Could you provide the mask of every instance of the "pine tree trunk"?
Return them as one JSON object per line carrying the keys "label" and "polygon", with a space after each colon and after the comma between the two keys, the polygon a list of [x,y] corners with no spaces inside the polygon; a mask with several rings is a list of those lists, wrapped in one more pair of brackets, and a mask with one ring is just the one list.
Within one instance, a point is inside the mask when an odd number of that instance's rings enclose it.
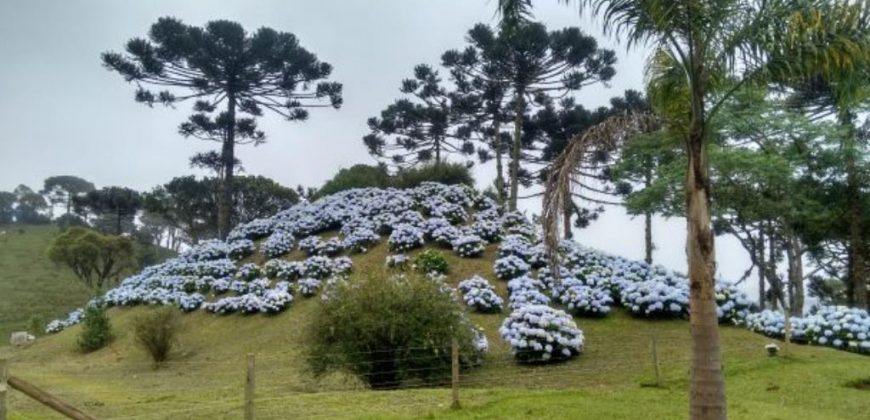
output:
{"label": "pine tree trunk", "polygon": [[847,216],[849,220],[849,276],[852,287],[854,307],[868,309],[867,276],[862,222],[863,213],[859,182],[855,163],[857,153],[856,134],[853,123],[854,115],[846,112],[840,114],[839,119],[845,130],[844,149],[846,157],[845,167],[846,171]]}
{"label": "pine tree trunk", "polygon": [[438,166],[441,164],[441,139],[436,139],[435,142],[435,165]]}
{"label": "pine tree trunk", "polygon": [[789,230],[787,240],[787,249],[789,285],[790,306],[789,308],[792,316],[802,316],[804,303],[803,268],[802,261],[803,250],[799,238],[795,235],[793,231]]}
{"label": "pine tree trunk", "polygon": [[231,124],[227,129],[225,138],[223,143],[221,156],[224,167],[224,176],[221,184],[218,202],[218,232],[220,239],[226,239],[230,229],[230,222],[232,206],[234,171],[234,165],[235,159],[234,155],[236,100],[234,92],[229,92],[227,96],[228,102],[228,118]]}
{"label": "pine tree trunk", "polygon": [[[645,262],[651,265],[653,261],[653,250],[654,248],[652,236],[652,213],[648,211],[644,213],[644,226]],[[644,176],[644,184],[645,188],[651,188],[652,168],[652,164],[651,159],[647,158],[645,161],[646,170]]]}
{"label": "pine tree trunk", "polygon": [[706,121],[704,104],[706,84],[706,70],[703,63],[704,58],[703,41],[697,38],[693,47],[691,114],[687,148],[688,158],[686,185],[687,240],[686,246],[690,287],[690,328],[692,340],[692,351],[690,377],[689,413],[692,420],[727,420],[726,402],[714,285],[715,259],[714,236],[711,227],[710,202],[711,189],[706,137]]}
{"label": "pine tree trunk", "polygon": [[500,122],[499,115],[493,115],[494,123],[494,133],[493,146],[495,150],[496,168],[497,173],[496,176],[496,187],[498,200],[500,205],[504,205],[505,199],[505,189],[503,172],[502,149],[500,131]]}
{"label": "pine tree trunk", "polygon": [[510,179],[510,183],[509,210],[517,210],[518,188],[518,181],[520,162],[520,151],[522,143],[523,114],[524,104],[524,87],[517,88],[515,106],[514,133],[513,144],[511,150]]}
{"label": "pine tree trunk", "polygon": [[563,217],[563,235],[564,239],[569,240],[573,237],[572,227],[571,223],[571,219],[573,212],[574,208],[574,204],[572,200],[568,194],[565,198]]}
{"label": "pine tree trunk", "polygon": [[766,293],[765,288],[766,284],[765,275],[766,270],[765,255],[765,240],[763,230],[759,227],[759,237],[757,243],[758,244],[757,251],[757,263],[759,286],[759,306],[760,310],[764,310],[766,305]]}

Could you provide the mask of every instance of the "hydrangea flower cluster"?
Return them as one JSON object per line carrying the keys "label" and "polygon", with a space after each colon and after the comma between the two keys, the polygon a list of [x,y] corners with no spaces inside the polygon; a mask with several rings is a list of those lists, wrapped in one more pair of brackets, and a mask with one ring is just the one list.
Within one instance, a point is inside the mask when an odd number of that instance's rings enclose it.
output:
{"label": "hydrangea flower cluster", "polygon": [[406,224],[401,224],[395,226],[388,240],[390,250],[396,252],[403,252],[423,246],[424,241],[424,233],[420,228]]}
{"label": "hydrangea flower cluster", "polygon": [[600,288],[592,287],[582,284],[570,284],[560,294],[558,298],[561,303],[567,307],[570,312],[576,315],[587,316],[605,316],[610,312],[613,301],[608,291]]}
{"label": "hydrangea flower cluster", "polygon": [[479,220],[471,226],[472,232],[483,239],[490,243],[496,242],[500,240],[503,234],[501,225],[498,222],[489,220]]}
{"label": "hydrangea flower cluster", "polygon": [[283,280],[295,280],[304,275],[304,263],[296,261],[290,261],[278,259],[273,259],[266,262],[263,267],[263,272],[266,276]]}
{"label": "hydrangea flower cluster", "polygon": [[458,289],[463,295],[463,300],[467,306],[478,312],[486,313],[499,312],[503,304],[503,300],[495,291],[492,285],[485,279],[476,275],[471,278],[464,280],[458,284]]}
{"label": "hydrangea flower cluster", "polygon": [[299,280],[297,284],[298,290],[300,294],[305,297],[310,297],[314,296],[321,287],[322,283],[321,279],[311,278],[304,278]]}
{"label": "hydrangea flower cluster", "polygon": [[563,311],[555,309],[545,305],[527,305],[515,309],[505,320],[499,330],[501,337],[511,345],[512,352],[519,362],[530,363],[542,363],[568,359],[579,354],[583,349],[584,337],[582,332],[568,314]]}
{"label": "hydrangea flower cluster", "polygon": [[252,221],[238,226],[230,232],[227,238],[228,243],[240,239],[247,239],[254,240],[269,236],[273,231],[274,221],[269,219],[256,219]]}
{"label": "hydrangea flower cluster", "polygon": [[312,235],[301,239],[298,243],[298,248],[309,256],[316,255],[319,245],[321,241],[319,236]]}
{"label": "hydrangea flower cluster", "polygon": [[344,238],[342,245],[344,248],[356,252],[366,252],[369,248],[380,240],[380,236],[372,229],[363,227],[364,228],[358,228],[351,231]]}
{"label": "hydrangea flower cluster", "polygon": [[452,242],[452,246],[455,252],[460,256],[466,258],[471,258],[481,256],[485,249],[485,243],[483,239],[476,235],[470,234],[472,235],[463,235],[457,238]]}
{"label": "hydrangea flower cluster", "polygon": [[627,282],[622,285],[620,298],[624,306],[634,314],[652,317],[683,317],[688,315],[688,309],[689,299],[687,282],[677,285],[672,285],[669,281],[648,280],[639,282]]}
{"label": "hydrangea flower cluster", "polygon": [[243,265],[237,270],[236,275],[237,278],[244,281],[250,281],[255,279],[259,277],[263,274],[261,271],[260,267],[253,263],[248,263]]}
{"label": "hydrangea flower cluster", "polygon": [[332,261],[330,258],[322,256],[313,256],[308,258],[304,262],[304,276],[312,278],[322,279],[331,276],[333,273],[333,266]]}
{"label": "hydrangea flower cluster", "polygon": [[[804,344],[812,344],[837,348],[843,350],[870,354],[870,318],[867,311],[843,306],[821,306],[812,313],[804,317],[791,317],[792,341]],[[783,314],[778,311],[765,310],[758,313],[752,313],[745,318],[745,325],[751,330],[774,338],[783,338],[785,334],[785,322]]]}
{"label": "hydrangea flower cluster", "polygon": [[293,248],[293,236],[282,231],[274,231],[260,246],[260,253],[269,258],[275,258],[289,253]]}
{"label": "hydrangea flower cluster", "polygon": [[386,266],[390,268],[403,270],[403,269],[407,268],[410,262],[410,258],[404,254],[396,254],[394,255],[388,255],[386,258]]}
{"label": "hydrangea flower cluster", "polygon": [[242,259],[249,256],[253,254],[256,248],[255,244],[252,240],[246,239],[240,239],[229,243],[228,248],[228,255],[233,259],[237,260]]}
{"label": "hydrangea flower cluster", "polygon": [[508,255],[508,256],[496,259],[494,263],[493,270],[497,277],[503,280],[507,280],[528,274],[532,267],[522,259],[514,255]]}

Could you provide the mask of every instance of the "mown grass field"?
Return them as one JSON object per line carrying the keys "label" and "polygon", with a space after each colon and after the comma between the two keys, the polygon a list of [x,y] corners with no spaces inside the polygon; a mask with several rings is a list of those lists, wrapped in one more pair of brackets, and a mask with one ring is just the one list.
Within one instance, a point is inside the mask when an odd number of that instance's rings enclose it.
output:
{"label": "mown grass field", "polygon": [[86,301],[91,294],[76,278],[69,269],[51,264],[46,255],[46,250],[58,231],[56,227],[49,225],[0,225],[0,231],[7,231],[6,240],[0,240],[0,337],[3,345],[8,344],[9,334],[14,331],[31,329],[30,321],[32,316],[42,318],[45,322],[66,314]]}
{"label": "mown grass field", "polygon": [[[87,355],[77,352],[75,343],[79,326],[41,340],[26,350],[0,349],[0,354],[11,359],[10,372],[46,389],[100,418],[241,418],[246,353],[256,354],[256,418],[480,418],[665,419],[686,418],[690,339],[686,320],[652,321],[636,319],[618,310],[605,319],[576,319],[587,339],[583,355],[568,362],[544,366],[522,366],[516,364],[496,332],[506,314],[472,315],[474,321],[485,329],[491,348],[482,367],[462,373],[461,410],[450,410],[450,388],[412,383],[398,391],[368,391],[354,378],[338,374],[316,379],[307,371],[303,354],[307,325],[314,320],[319,300],[298,298],[289,309],[278,316],[217,316],[200,311],[184,316],[180,345],[169,363],[155,371],[144,352],[135,346],[130,325],[134,318],[150,308],[112,309],[110,313],[116,338],[109,347]],[[857,419],[870,412],[870,391],[846,387],[847,382],[870,377],[870,358],[825,348],[790,345],[787,356],[768,357],[763,346],[772,340],[736,327],[723,327],[722,332],[730,416],[735,419]],[[481,259],[462,259],[448,255],[451,269],[449,280],[453,284],[476,273],[488,277],[506,297],[505,283],[495,280],[490,271],[495,247],[490,247]],[[387,251],[383,243],[363,255],[354,257],[354,276],[381,272]],[[10,404],[12,419],[52,418],[52,413],[12,391]],[[656,387],[650,344],[655,334],[663,380],[662,386]]]}

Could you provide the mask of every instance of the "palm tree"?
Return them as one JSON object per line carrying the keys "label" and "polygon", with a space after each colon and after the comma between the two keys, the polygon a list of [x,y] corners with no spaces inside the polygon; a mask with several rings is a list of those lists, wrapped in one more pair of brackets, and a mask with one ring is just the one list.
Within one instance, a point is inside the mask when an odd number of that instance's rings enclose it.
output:
{"label": "palm tree", "polygon": [[[821,70],[826,74],[849,74],[868,56],[867,36],[855,27],[862,19],[843,18],[866,15],[866,5],[851,5],[848,0],[691,0],[673,1],[651,0],[579,0],[580,11],[588,10],[602,18],[606,32],[625,38],[629,46],[646,45],[653,49],[647,69],[650,100],[666,131],[683,139],[687,159],[685,211],[687,218],[687,254],[690,283],[690,317],[692,344],[690,391],[690,418],[695,419],[726,419],[727,414],[714,289],[715,252],[710,213],[711,186],[707,150],[711,134],[710,119],[736,90],[746,83],[791,80]],[[572,171],[585,160],[590,149],[616,147],[631,136],[657,128],[649,114],[634,114],[608,120],[573,141],[552,172],[544,202],[546,237],[555,258],[554,245],[558,238],[559,216]],[[500,16],[509,24],[529,16],[530,0],[499,0]]]}

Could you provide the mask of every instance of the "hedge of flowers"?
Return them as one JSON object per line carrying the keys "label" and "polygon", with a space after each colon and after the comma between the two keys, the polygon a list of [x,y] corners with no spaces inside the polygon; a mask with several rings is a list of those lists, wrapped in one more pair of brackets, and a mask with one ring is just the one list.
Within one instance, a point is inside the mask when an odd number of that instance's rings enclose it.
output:
{"label": "hedge of flowers", "polygon": [[233,259],[238,260],[249,256],[253,254],[256,249],[256,245],[253,240],[245,239],[239,239],[228,244],[228,255]]}
{"label": "hedge of flowers", "polygon": [[512,352],[519,361],[526,363],[550,362],[567,359],[577,355],[582,351],[584,343],[584,336],[571,317],[563,311],[544,305],[527,305],[515,309],[505,320],[499,330],[501,337],[511,345]]}
{"label": "hedge of flowers", "polygon": [[471,278],[464,280],[458,284],[458,289],[463,295],[463,300],[467,306],[478,312],[485,313],[499,312],[503,305],[503,300],[495,291],[492,285],[485,279],[476,275]]}
{"label": "hedge of flowers", "polygon": [[297,286],[299,292],[302,296],[307,297],[311,297],[315,295],[322,286],[322,280],[315,278],[303,278],[298,281]]}
{"label": "hedge of flowers", "polygon": [[[843,306],[821,306],[805,317],[790,317],[792,342],[833,347],[839,349],[861,353],[870,354],[870,318],[867,311]],[[761,312],[749,314],[745,320],[745,325],[751,330],[768,336],[783,339],[785,334],[785,322],[784,315],[778,311],[765,310]]]}
{"label": "hedge of flowers", "polygon": [[253,280],[263,275],[259,266],[253,263],[247,263],[238,268],[236,273],[236,277],[244,281],[248,281]]}

